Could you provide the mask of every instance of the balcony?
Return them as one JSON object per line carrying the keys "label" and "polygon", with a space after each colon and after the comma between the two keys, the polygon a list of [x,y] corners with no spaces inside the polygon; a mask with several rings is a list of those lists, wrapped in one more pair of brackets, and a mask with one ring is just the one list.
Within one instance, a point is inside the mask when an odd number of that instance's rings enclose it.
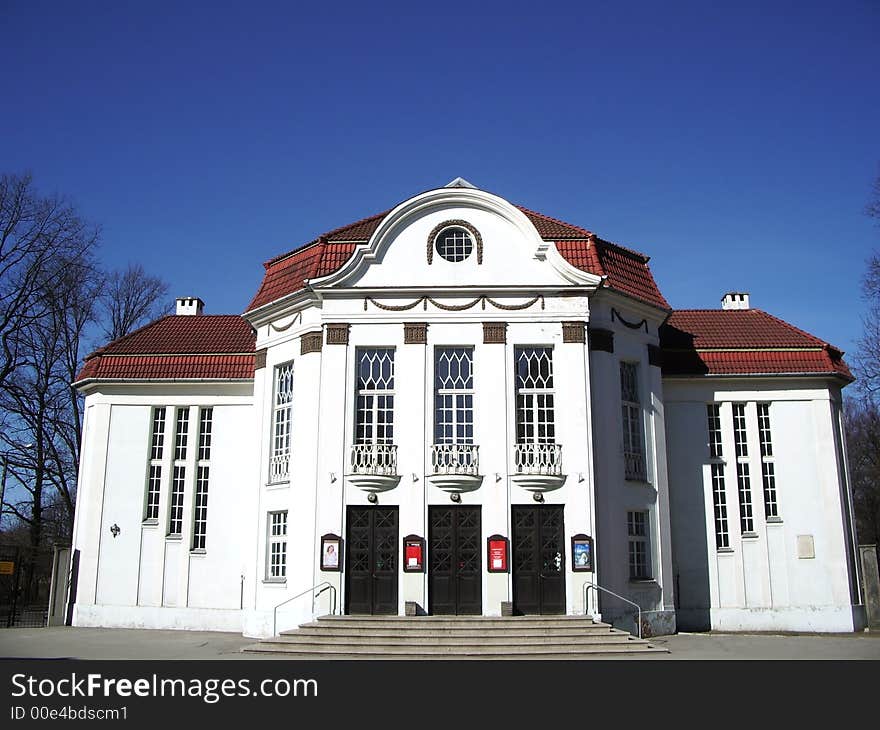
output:
{"label": "balcony", "polygon": [[349,482],[361,489],[368,492],[379,492],[394,488],[400,482],[400,476],[397,472],[397,446],[392,444],[371,444],[355,444],[351,447],[350,458],[350,473],[346,476]]}
{"label": "balcony", "polygon": [[472,444],[435,444],[431,446],[432,472],[428,477],[428,481],[434,485],[451,493],[458,493],[475,490],[480,487],[483,477],[479,472],[479,446]]}
{"label": "balcony", "polygon": [[511,477],[513,483],[529,491],[536,492],[543,492],[559,488],[564,484],[566,477],[562,474],[561,463],[561,444],[527,443],[516,443],[514,447],[515,472]]}
{"label": "balcony", "polygon": [[269,484],[288,482],[289,478],[290,452],[272,455],[270,459],[270,467]]}
{"label": "balcony", "polygon": [[636,481],[647,482],[647,477],[646,466],[644,454],[637,452],[624,452],[625,479],[628,481]]}

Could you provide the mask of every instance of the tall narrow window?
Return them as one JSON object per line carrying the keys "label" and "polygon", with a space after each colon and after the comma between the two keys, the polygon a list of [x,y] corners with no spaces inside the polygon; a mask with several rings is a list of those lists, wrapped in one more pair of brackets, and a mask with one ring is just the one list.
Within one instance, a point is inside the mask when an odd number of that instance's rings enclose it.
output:
{"label": "tall narrow window", "polygon": [[286,579],[287,537],[287,511],[268,512],[267,527],[267,562],[266,579],[270,581],[281,581]]}
{"label": "tall narrow window", "polygon": [[435,400],[433,466],[436,471],[460,473],[476,473],[476,449],[473,444],[473,348],[436,348],[435,353]]}
{"label": "tall narrow window", "polygon": [[648,580],[652,578],[649,557],[650,553],[648,519],[648,513],[643,511],[628,511],[627,516],[629,580]]}
{"label": "tall narrow window", "polygon": [[639,390],[639,372],[637,363],[627,362],[620,362],[620,369],[623,437],[623,450],[625,470],[625,479],[645,481],[647,477],[643,438],[642,413]]}
{"label": "tall narrow window", "polygon": [[148,480],[144,516],[144,521],[157,522],[159,517],[159,503],[161,488],[162,461],[164,449],[164,440],[166,409],[163,407],[153,408],[153,413]]}
{"label": "tall narrow window", "polygon": [[270,458],[270,482],[286,481],[289,477],[291,450],[292,398],[293,390],[293,363],[291,362],[276,367],[273,403],[273,431],[272,450]]}
{"label": "tall narrow window", "polygon": [[186,477],[186,468],[185,463],[187,456],[188,441],[189,411],[188,407],[177,408],[176,416],[175,443],[169,511],[168,536],[178,537],[182,534],[183,512],[183,505]]}
{"label": "tall narrow window", "polygon": [[515,454],[516,467],[519,472],[530,473],[559,474],[561,470],[560,452],[561,448],[555,441],[555,416],[553,366],[553,349],[549,347],[517,347],[515,351],[517,435]]}
{"label": "tall narrow window", "polygon": [[762,465],[762,479],[764,495],[765,516],[769,519],[778,519],[779,515],[775,477],[775,468],[770,425],[770,403],[758,403],[757,407]]}
{"label": "tall narrow window", "polygon": [[707,409],[710,458],[712,462],[710,466],[711,472],[713,503],[716,540],[716,548],[729,548],[729,537],[722,441],[721,436],[720,404],[708,404]]}
{"label": "tall narrow window", "polygon": [[356,473],[396,474],[396,448],[394,441],[394,348],[370,348],[357,351],[357,362],[355,443],[352,455],[352,466]]}
{"label": "tall narrow window", "polygon": [[731,405],[733,409],[734,440],[737,462],[737,477],[741,527],[742,533],[754,533],[754,523],[751,493],[746,426],[745,403],[735,403]]}
{"label": "tall narrow window", "polygon": [[196,482],[194,500],[192,550],[204,550],[206,545],[207,509],[211,451],[213,408],[201,408],[199,423],[199,444]]}

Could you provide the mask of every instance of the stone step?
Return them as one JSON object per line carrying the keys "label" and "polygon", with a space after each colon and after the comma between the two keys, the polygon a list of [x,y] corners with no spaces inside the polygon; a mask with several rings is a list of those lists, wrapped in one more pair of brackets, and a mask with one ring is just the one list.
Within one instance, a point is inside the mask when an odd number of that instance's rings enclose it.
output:
{"label": "stone step", "polygon": [[243,648],[244,652],[280,654],[295,656],[311,655],[337,658],[341,655],[350,656],[370,656],[375,658],[389,656],[419,658],[433,656],[445,656],[451,658],[466,656],[485,658],[506,657],[530,658],[547,655],[570,658],[584,655],[667,652],[639,641],[572,646],[543,644],[530,646],[488,646],[484,644],[474,644],[458,646],[441,645],[437,646],[411,645],[396,646],[381,644],[360,646],[327,644],[322,642],[291,645],[287,643],[278,643],[268,640]]}
{"label": "stone step", "polygon": [[284,634],[267,641],[277,644],[293,645],[316,644],[354,646],[490,646],[573,646],[604,645],[634,642],[628,634],[584,635],[571,635],[558,637],[509,635],[506,631],[503,635],[490,635],[475,637],[455,637],[430,635],[414,636],[405,631],[398,634],[383,633],[378,635],[362,634],[353,635],[345,634],[322,634],[293,632]]}
{"label": "stone step", "polygon": [[516,628],[551,629],[558,628],[587,630],[597,628],[608,630],[612,626],[584,617],[553,617],[546,619],[530,617],[508,617],[504,618],[486,617],[395,617],[389,616],[375,617],[326,616],[302,626],[306,627],[327,626],[351,628],[409,630],[430,630],[471,628],[485,630],[500,630]]}
{"label": "stone step", "polygon": [[411,628],[397,629],[393,628],[335,627],[328,628],[322,625],[304,625],[300,628],[280,632],[280,636],[306,635],[311,636],[321,636],[332,635],[352,637],[385,637],[408,636],[414,637],[427,636],[473,639],[493,638],[502,636],[514,639],[535,638],[544,640],[560,638],[570,638],[588,636],[631,636],[626,632],[611,628],[599,626],[572,629],[526,628],[490,629],[448,627],[442,628]]}

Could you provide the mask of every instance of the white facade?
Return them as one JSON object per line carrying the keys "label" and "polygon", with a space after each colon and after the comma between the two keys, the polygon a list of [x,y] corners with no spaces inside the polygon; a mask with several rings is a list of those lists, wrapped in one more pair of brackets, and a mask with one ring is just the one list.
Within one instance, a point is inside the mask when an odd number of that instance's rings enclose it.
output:
{"label": "white facade", "polygon": [[[858,588],[850,569],[852,544],[839,421],[839,387],[829,381],[665,380],[650,354],[667,311],[602,287],[602,278],[569,265],[520,210],[494,195],[462,186],[422,193],[395,208],[340,269],[246,315],[256,331],[257,366],[252,384],[201,381],[91,382],[80,386],[86,394],[84,441],[74,541],[79,557],[75,625],[231,630],[262,638],[323,613],[350,608],[351,508],[396,508],[395,570],[392,613],[431,609],[432,507],[479,507],[478,578],[478,613],[498,616],[517,600],[513,507],[531,507],[539,517],[561,507],[558,547],[558,568],[562,612],[622,620],[631,610],[608,593],[583,603],[586,580],[639,603],[654,634],[675,631],[677,610],[682,625],[730,629],[854,630]],[[725,445],[733,450],[731,402],[747,402],[749,418],[756,419],[754,404],[769,402],[781,521],[768,523],[755,508],[754,537],[740,535],[734,462],[726,462],[731,546],[717,550],[706,434],[706,403],[722,403]],[[471,365],[469,431],[456,432],[452,470],[436,468],[437,425],[435,361],[444,348],[464,349]],[[371,415],[372,431],[358,424],[358,362],[367,350],[393,351],[394,387],[370,392],[363,403],[393,394],[393,435],[381,443],[382,415]],[[547,411],[517,411],[517,361],[535,350],[552,359],[552,385],[522,396],[532,406],[552,392],[552,432],[547,433]],[[479,234],[481,251],[454,262],[425,252],[434,232],[447,222],[464,221]],[[204,408],[213,408],[204,550],[195,546],[194,528],[200,461],[198,425]],[[403,572],[402,539],[412,534],[428,540],[425,572]],[[574,570],[570,541],[576,534],[593,537],[595,566],[589,573]],[[508,572],[488,572],[486,544],[492,534],[510,539]],[[342,537],[343,571],[321,571],[321,537]],[[181,407],[189,410],[189,445],[184,457],[176,460],[174,427]],[[760,448],[756,421],[746,429],[756,463],[751,491],[760,507]],[[165,408],[164,450],[159,460],[150,448],[157,408]],[[613,348],[589,346],[586,327],[613,339]],[[631,379],[630,406],[622,408],[621,362]],[[162,466],[153,488],[159,509],[148,511],[154,466]],[[798,558],[808,535],[815,556]],[[178,472],[183,502],[171,495]],[[334,587],[316,597],[311,589],[325,583]]]}

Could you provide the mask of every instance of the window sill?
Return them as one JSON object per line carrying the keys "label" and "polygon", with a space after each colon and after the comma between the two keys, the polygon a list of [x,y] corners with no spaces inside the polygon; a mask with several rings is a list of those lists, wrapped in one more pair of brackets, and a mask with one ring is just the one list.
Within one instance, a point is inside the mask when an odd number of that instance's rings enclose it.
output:
{"label": "window sill", "polygon": [[720,547],[722,548],[717,548],[716,550],[718,554],[732,554],[735,552],[733,548],[729,547]]}
{"label": "window sill", "polygon": [[647,578],[629,578],[628,583],[634,586],[643,586],[658,585],[655,579],[645,577]]}
{"label": "window sill", "polygon": [[741,537],[745,540],[754,540],[759,538],[759,537],[758,533],[754,532],[745,532],[747,533],[742,533]]}
{"label": "window sill", "polygon": [[645,478],[635,477],[625,477],[626,483],[632,485],[632,486],[654,488],[654,485]]}
{"label": "window sill", "polygon": [[776,516],[774,517],[767,517],[765,522],[769,525],[779,525],[783,524],[783,518]]}
{"label": "window sill", "polygon": [[279,579],[263,579],[262,582],[265,585],[285,586],[287,582],[285,577],[284,579]]}
{"label": "window sill", "polygon": [[205,556],[206,554],[206,549],[202,548],[203,549],[193,549],[190,551],[190,555],[193,556]]}
{"label": "window sill", "polygon": [[267,489],[276,489],[285,488],[290,486],[290,479],[287,480],[271,482],[267,482],[265,485]]}
{"label": "window sill", "polygon": [[156,528],[158,525],[158,519],[154,518],[149,519],[142,520],[142,527]]}
{"label": "window sill", "polygon": [[170,535],[166,535],[166,541],[178,542],[182,541],[182,535],[180,534],[168,534]]}

